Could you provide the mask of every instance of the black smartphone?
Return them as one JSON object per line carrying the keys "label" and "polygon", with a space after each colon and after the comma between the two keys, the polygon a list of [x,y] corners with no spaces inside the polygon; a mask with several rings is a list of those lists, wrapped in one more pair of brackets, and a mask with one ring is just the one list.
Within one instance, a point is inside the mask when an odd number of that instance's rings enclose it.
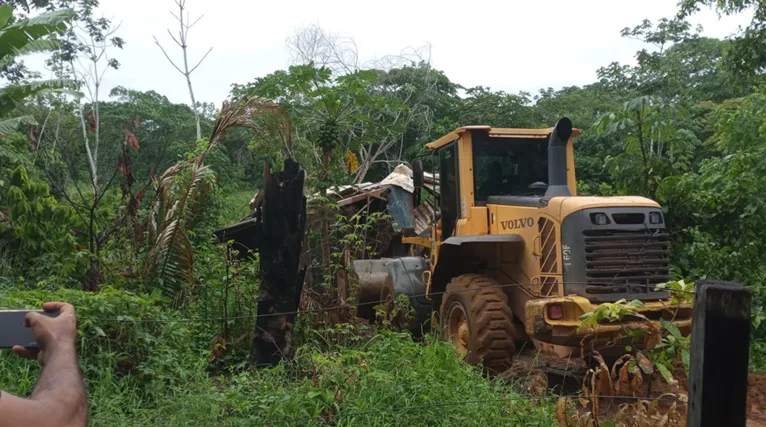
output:
{"label": "black smartphone", "polygon": [[34,337],[32,329],[25,325],[25,317],[28,312],[36,312],[51,317],[59,316],[59,312],[48,312],[40,310],[0,310],[0,349],[7,349],[12,347],[18,345],[28,348],[36,348],[38,345]]}

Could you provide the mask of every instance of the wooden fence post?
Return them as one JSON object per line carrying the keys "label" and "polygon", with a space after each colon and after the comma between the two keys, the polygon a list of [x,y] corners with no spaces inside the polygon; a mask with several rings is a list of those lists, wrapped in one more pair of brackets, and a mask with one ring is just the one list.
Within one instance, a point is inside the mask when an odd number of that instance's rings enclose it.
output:
{"label": "wooden fence post", "polygon": [[687,425],[693,427],[745,426],[750,334],[751,291],[737,282],[711,281],[698,281],[696,286],[694,299],[688,398],[689,402]]}
{"label": "wooden fence post", "polygon": [[304,272],[300,267],[301,252],[306,223],[306,198],[303,193],[305,177],[306,173],[295,160],[286,159],[283,172],[272,173],[267,162],[264,167],[264,199],[257,216],[260,220],[256,229],[260,259],[261,281],[258,298],[258,316],[255,327],[255,336],[251,354],[257,365],[275,365],[293,351],[292,340],[292,331],[304,281]]}

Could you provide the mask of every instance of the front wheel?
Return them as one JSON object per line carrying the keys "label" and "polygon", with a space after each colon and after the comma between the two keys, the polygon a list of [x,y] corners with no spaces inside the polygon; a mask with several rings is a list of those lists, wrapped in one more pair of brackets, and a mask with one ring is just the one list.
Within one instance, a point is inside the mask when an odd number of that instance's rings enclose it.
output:
{"label": "front wheel", "polygon": [[513,338],[513,319],[506,295],[496,280],[477,274],[467,274],[453,278],[447,286],[440,310],[440,317],[443,337],[453,342],[466,361],[473,364],[483,363],[488,370],[494,373],[501,373],[511,367],[515,350]]}

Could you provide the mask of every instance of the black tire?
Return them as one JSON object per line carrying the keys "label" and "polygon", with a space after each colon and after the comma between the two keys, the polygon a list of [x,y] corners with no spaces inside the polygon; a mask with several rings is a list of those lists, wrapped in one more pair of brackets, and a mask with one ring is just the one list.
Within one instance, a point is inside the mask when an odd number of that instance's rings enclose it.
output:
{"label": "black tire", "polygon": [[[515,350],[513,335],[513,318],[506,295],[495,280],[478,274],[467,274],[452,278],[443,297],[440,312],[440,318],[443,338],[454,342],[467,362],[474,364],[483,363],[486,369],[493,373],[501,373],[511,367]],[[461,317],[465,320],[455,320]]]}

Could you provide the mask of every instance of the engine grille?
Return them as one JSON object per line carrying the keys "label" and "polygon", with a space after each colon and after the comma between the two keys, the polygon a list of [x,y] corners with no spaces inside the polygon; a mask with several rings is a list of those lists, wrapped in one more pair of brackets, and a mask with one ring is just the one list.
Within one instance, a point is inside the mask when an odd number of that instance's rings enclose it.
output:
{"label": "engine grille", "polygon": [[615,292],[648,293],[653,292],[654,285],[669,281],[669,258],[668,235],[663,229],[642,229],[638,230],[583,230],[586,256],[586,293],[611,293]]}

